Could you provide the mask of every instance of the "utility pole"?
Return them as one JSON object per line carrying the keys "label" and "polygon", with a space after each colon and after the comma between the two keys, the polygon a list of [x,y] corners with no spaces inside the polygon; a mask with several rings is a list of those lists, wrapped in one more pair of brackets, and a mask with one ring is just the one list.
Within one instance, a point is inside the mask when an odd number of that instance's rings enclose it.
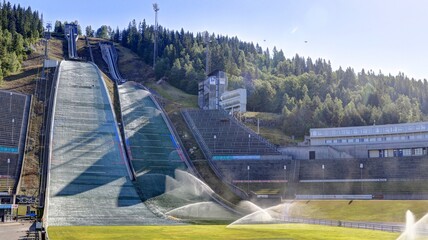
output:
{"label": "utility pole", "polygon": [[153,9],[155,12],[155,17],[154,34],[154,47],[153,64],[153,69],[155,69],[156,62],[157,50],[157,43],[158,27],[157,14],[160,9],[157,3],[154,3],[153,5]]}

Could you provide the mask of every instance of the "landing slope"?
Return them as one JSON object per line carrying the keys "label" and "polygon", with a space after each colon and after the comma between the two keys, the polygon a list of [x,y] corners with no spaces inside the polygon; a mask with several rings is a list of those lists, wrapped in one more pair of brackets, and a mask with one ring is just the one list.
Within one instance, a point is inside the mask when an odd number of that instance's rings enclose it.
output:
{"label": "landing slope", "polygon": [[153,224],[167,224],[172,222],[157,217],[142,203],[130,179],[114,115],[106,89],[98,69],[90,63],[63,61],[60,66],[59,76],[54,111],[54,116],[49,184],[48,215],[48,225],[53,226],[82,225],[130,225]]}

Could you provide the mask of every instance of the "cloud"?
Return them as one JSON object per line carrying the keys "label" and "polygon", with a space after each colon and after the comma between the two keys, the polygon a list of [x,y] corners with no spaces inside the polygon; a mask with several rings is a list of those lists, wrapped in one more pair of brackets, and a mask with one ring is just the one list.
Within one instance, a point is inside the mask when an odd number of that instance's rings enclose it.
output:
{"label": "cloud", "polygon": [[293,28],[291,32],[291,34],[293,34],[299,30],[299,26],[298,28],[297,26]]}

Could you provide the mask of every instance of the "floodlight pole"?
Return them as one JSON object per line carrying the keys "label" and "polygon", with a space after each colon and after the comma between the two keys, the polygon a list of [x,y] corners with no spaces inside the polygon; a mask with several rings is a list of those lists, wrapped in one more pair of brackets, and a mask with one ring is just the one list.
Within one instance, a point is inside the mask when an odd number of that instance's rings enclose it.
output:
{"label": "floodlight pole", "polygon": [[205,31],[204,41],[206,45],[206,61],[205,65],[206,63],[205,69],[206,67],[205,71],[207,76],[208,76],[210,69],[209,64],[210,66],[210,50],[209,48],[211,40],[210,42],[209,38],[209,34],[208,31]]}
{"label": "floodlight pole", "polygon": [[153,9],[155,12],[155,18],[154,35],[154,47],[153,64],[153,69],[155,69],[156,62],[157,50],[157,41],[158,29],[158,25],[157,14],[160,9],[157,3],[154,3],[153,5]]}
{"label": "floodlight pole", "polygon": [[49,22],[48,22],[46,27],[48,31],[47,34],[46,36],[45,34],[45,41],[46,39],[45,46],[45,59],[48,59],[48,42],[50,38],[50,29],[52,28],[52,24]]}

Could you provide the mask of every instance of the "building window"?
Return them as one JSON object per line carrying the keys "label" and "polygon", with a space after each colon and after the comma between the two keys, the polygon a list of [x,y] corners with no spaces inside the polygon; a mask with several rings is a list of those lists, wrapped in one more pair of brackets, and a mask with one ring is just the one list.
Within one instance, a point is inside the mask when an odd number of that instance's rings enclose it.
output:
{"label": "building window", "polygon": [[412,154],[411,153],[411,149],[403,149],[403,156],[411,156]]}
{"label": "building window", "polygon": [[414,150],[414,155],[419,156],[423,155],[423,149],[421,148],[417,148],[415,149]]}

